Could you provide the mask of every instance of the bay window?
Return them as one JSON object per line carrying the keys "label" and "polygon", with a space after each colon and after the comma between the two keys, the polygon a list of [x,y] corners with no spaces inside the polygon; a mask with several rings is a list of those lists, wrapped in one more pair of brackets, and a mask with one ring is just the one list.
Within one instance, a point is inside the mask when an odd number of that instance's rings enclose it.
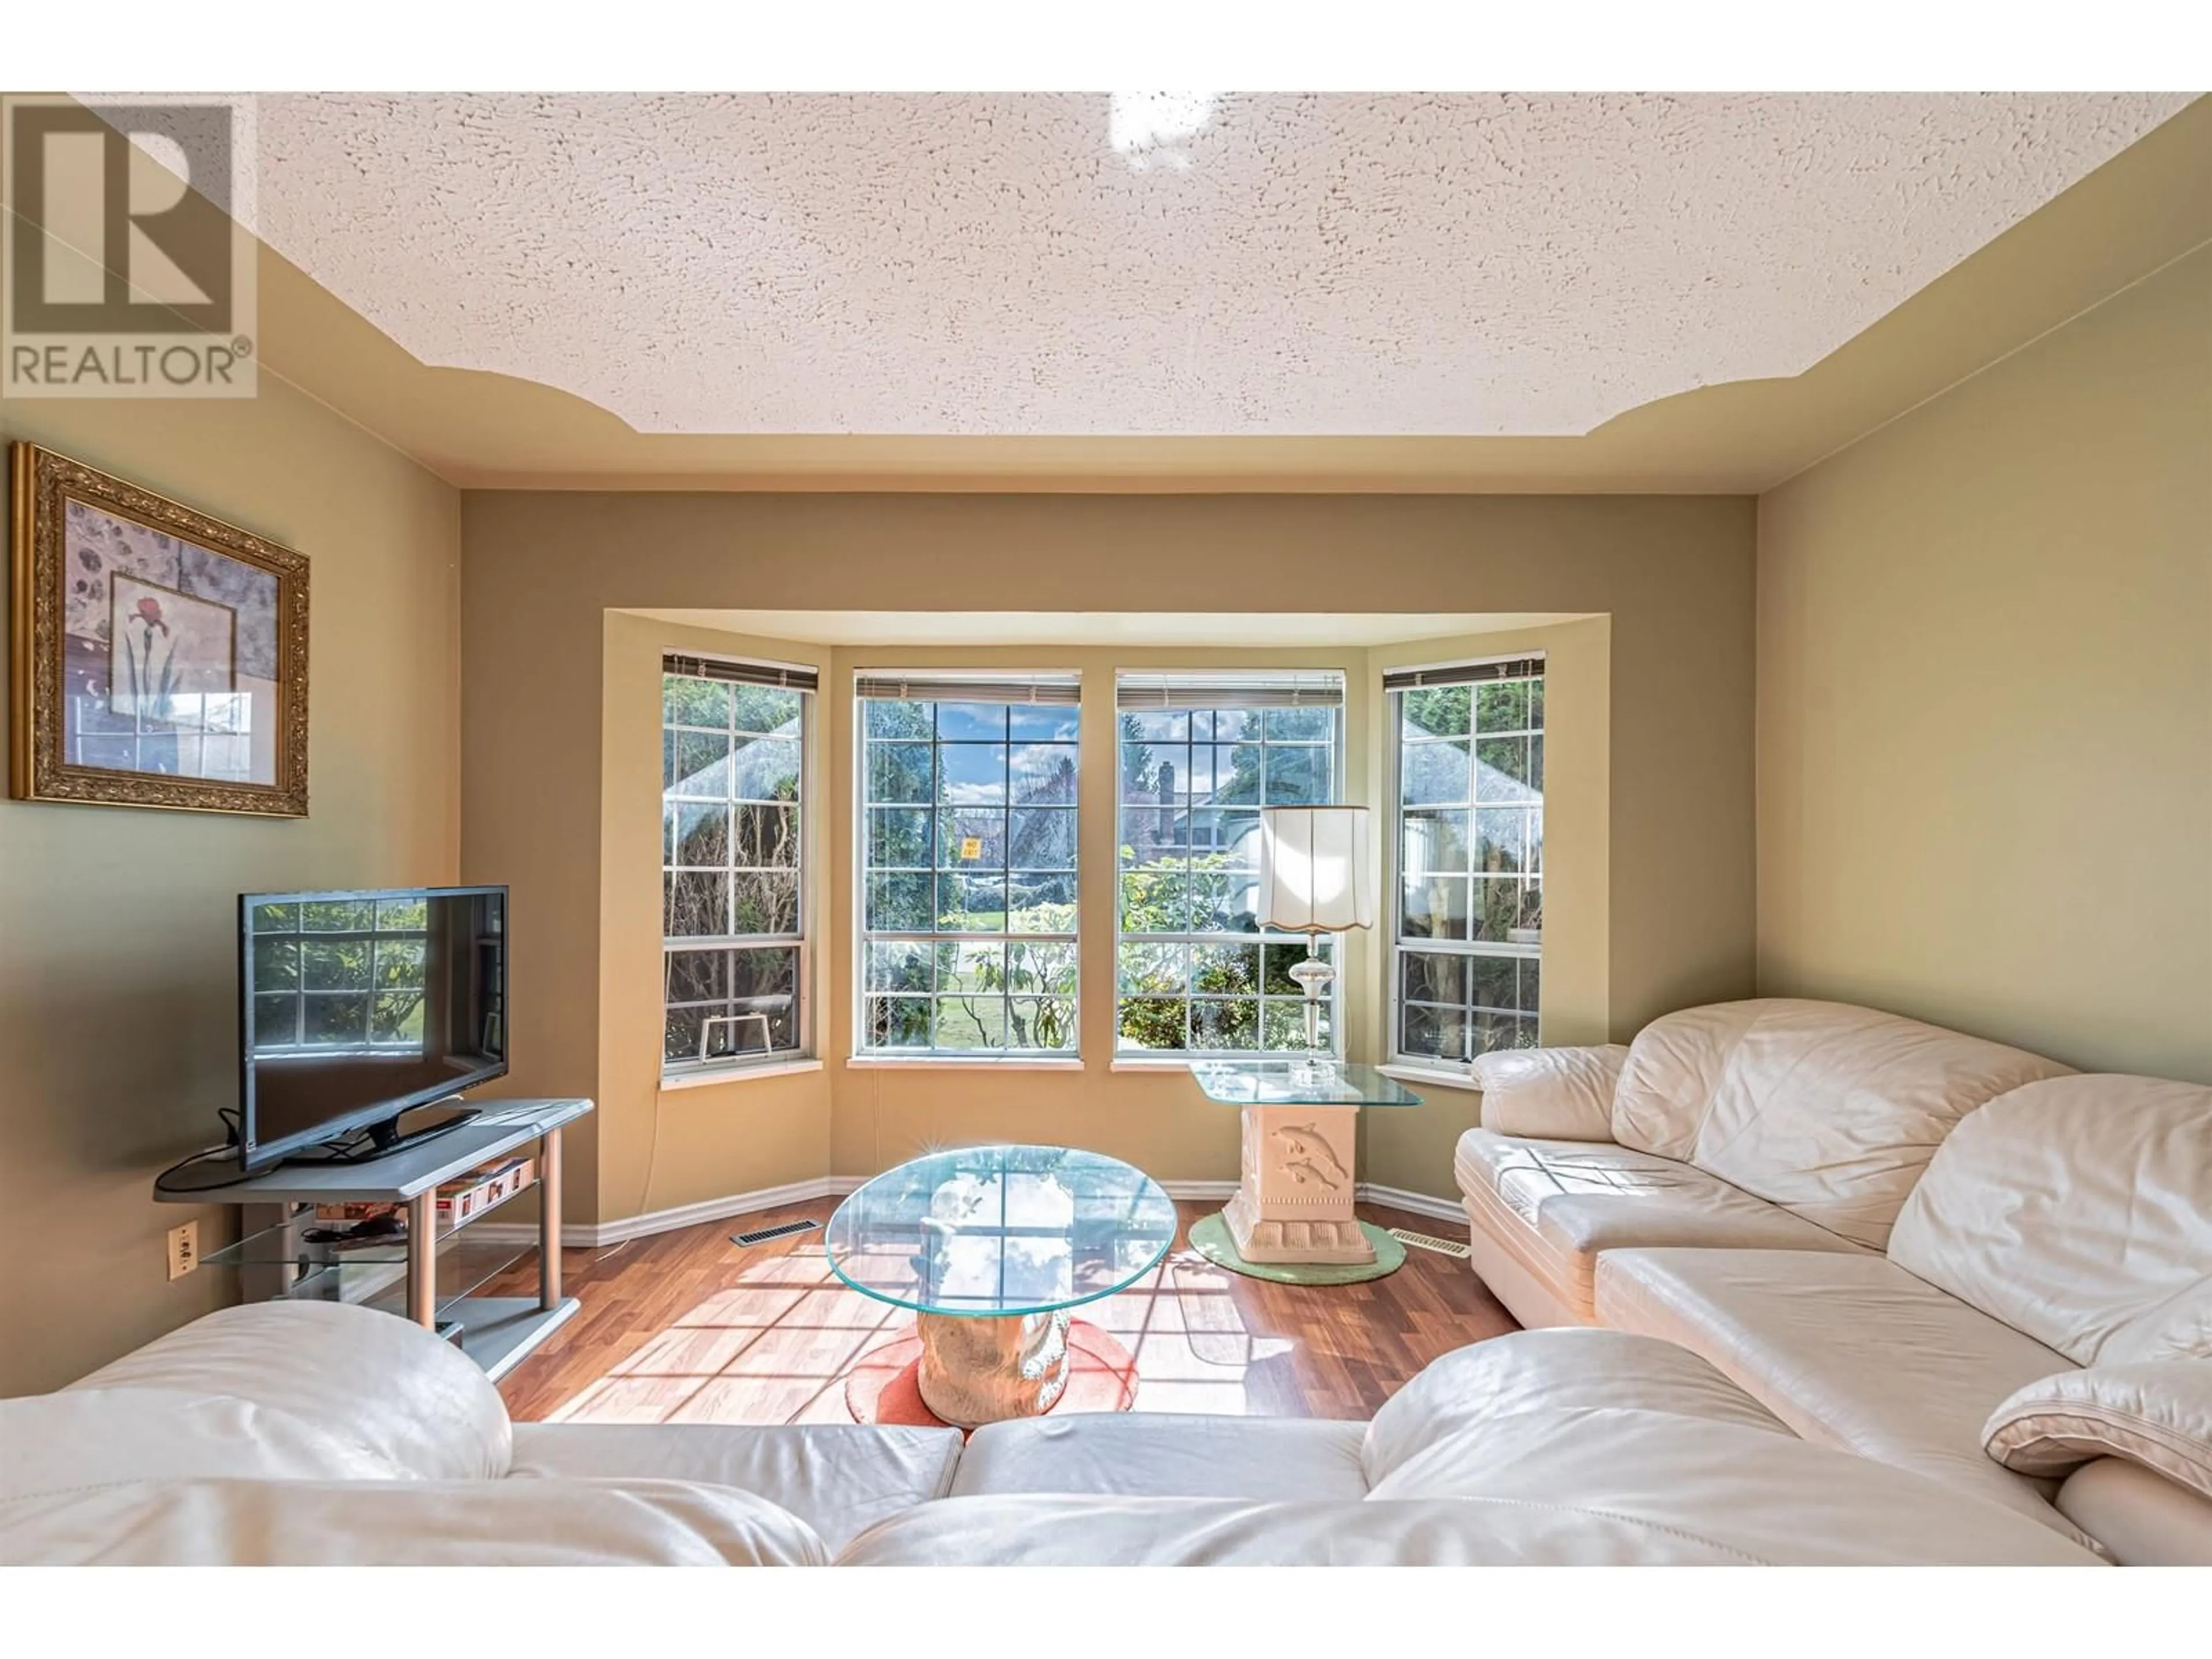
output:
{"label": "bay window", "polygon": [[1539,658],[1393,672],[1383,678],[1397,741],[1391,1056],[1402,1063],[1459,1068],[1491,1049],[1536,1046],[1540,1000],[1543,886],[1544,665]]}

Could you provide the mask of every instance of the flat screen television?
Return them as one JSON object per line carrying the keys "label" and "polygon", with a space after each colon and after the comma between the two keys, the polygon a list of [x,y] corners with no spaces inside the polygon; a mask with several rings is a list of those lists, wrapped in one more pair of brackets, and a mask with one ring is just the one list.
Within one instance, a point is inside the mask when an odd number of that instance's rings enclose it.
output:
{"label": "flat screen television", "polygon": [[399,1116],[507,1073],[507,889],[489,886],[241,895],[240,900],[241,1066],[238,1158],[246,1172],[350,1136],[375,1151],[400,1143]]}

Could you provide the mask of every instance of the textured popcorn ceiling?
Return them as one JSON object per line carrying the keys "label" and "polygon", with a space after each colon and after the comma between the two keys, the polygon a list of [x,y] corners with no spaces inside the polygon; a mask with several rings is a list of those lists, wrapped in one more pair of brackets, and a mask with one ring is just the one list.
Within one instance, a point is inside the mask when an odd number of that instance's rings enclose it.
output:
{"label": "textured popcorn ceiling", "polygon": [[646,432],[955,434],[1553,434],[1581,433],[1647,401],[1719,381],[1797,374],[2189,101],[2181,95],[334,95],[261,98],[259,228],[267,240],[422,361],[542,381],[588,399]]}

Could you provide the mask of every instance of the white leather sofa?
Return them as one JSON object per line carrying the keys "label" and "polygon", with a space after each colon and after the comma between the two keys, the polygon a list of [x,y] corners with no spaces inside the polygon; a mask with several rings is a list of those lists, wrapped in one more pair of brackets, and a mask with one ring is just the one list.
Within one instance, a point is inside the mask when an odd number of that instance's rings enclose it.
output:
{"label": "white leather sofa", "polygon": [[987,1426],[964,1443],[953,1430],[515,1425],[472,1364],[415,1326],[353,1306],[267,1303],[209,1316],[53,1395],[0,1403],[0,1560],[30,1562],[732,1562],[775,1564],[2004,1562],[2039,1565],[2212,1561],[2212,1090],[2141,1079],[2076,1076],[2038,1057],[1860,1009],[1768,1001],[1689,1011],[1656,1022],[1629,1048],[1541,1051],[1484,1060],[1484,1123],[1459,1149],[1480,1270],[1533,1330],[1466,1347],[1430,1365],[1367,1424],[1138,1415],[1061,1416]]}
{"label": "white leather sofa", "polygon": [[[270,1551],[280,1559],[465,1559],[480,1548],[534,1562],[560,1562],[605,1530],[609,1559],[713,1559],[716,1549],[776,1563],[822,1561],[874,1521],[949,1491],[961,1446],[957,1430],[830,1425],[793,1429],[514,1424],[483,1371],[451,1346],[406,1320],[349,1304],[272,1302],[236,1307],[201,1318],[52,1395],[0,1401],[0,1533],[6,1556],[100,1559],[217,1561]],[[433,1515],[464,1518],[457,1533]]]}
{"label": "white leather sofa", "polygon": [[1869,1010],[1807,1001],[1760,1000],[1692,1009],[1655,1021],[1629,1046],[1489,1055],[1478,1064],[1484,1124],[1462,1138],[1455,1157],[1478,1273],[1526,1326],[1596,1325],[1665,1339],[1704,1358],[1799,1435],[1972,1491],[2127,1561],[2212,1560],[2212,1498],[2127,1459],[1998,1462],[1987,1449],[1999,1407],[2024,1387],[2078,1371],[2089,1389],[2146,1364],[2193,1397],[2212,1399],[2212,1089],[2141,1078],[2079,1075],[2032,1054]]}
{"label": "white leather sofa", "polygon": [[990,1565],[1010,1564],[2098,1564],[2098,1556],[2042,1524],[1957,1486],[1806,1442],[1693,1353],[1649,1338],[1588,1330],[1527,1333],[1472,1346],[1432,1364],[1368,1425],[1125,1414],[1053,1418],[986,1427],[964,1445],[954,1430],[515,1425],[477,1368],[427,1333],[392,1316],[334,1304],[264,1304],[211,1316],[54,1395],[0,1403],[0,1559],[13,1564],[498,1564]]}

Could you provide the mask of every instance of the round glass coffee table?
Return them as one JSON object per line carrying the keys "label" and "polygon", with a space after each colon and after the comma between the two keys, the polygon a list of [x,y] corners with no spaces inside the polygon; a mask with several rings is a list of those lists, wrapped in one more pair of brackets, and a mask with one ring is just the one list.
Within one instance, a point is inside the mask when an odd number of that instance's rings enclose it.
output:
{"label": "round glass coffee table", "polygon": [[1127,1288],[1159,1263],[1176,1236],[1176,1206],[1155,1181],[1121,1160],[1083,1151],[1035,1146],[995,1146],[935,1153],[908,1163],[872,1179],[846,1199],[831,1217],[824,1242],[829,1261],[840,1279],[867,1297],[916,1311],[920,1352],[916,1379],[923,1403],[942,1421],[963,1427],[1045,1413],[1058,1401],[1067,1382],[1069,1310]]}

